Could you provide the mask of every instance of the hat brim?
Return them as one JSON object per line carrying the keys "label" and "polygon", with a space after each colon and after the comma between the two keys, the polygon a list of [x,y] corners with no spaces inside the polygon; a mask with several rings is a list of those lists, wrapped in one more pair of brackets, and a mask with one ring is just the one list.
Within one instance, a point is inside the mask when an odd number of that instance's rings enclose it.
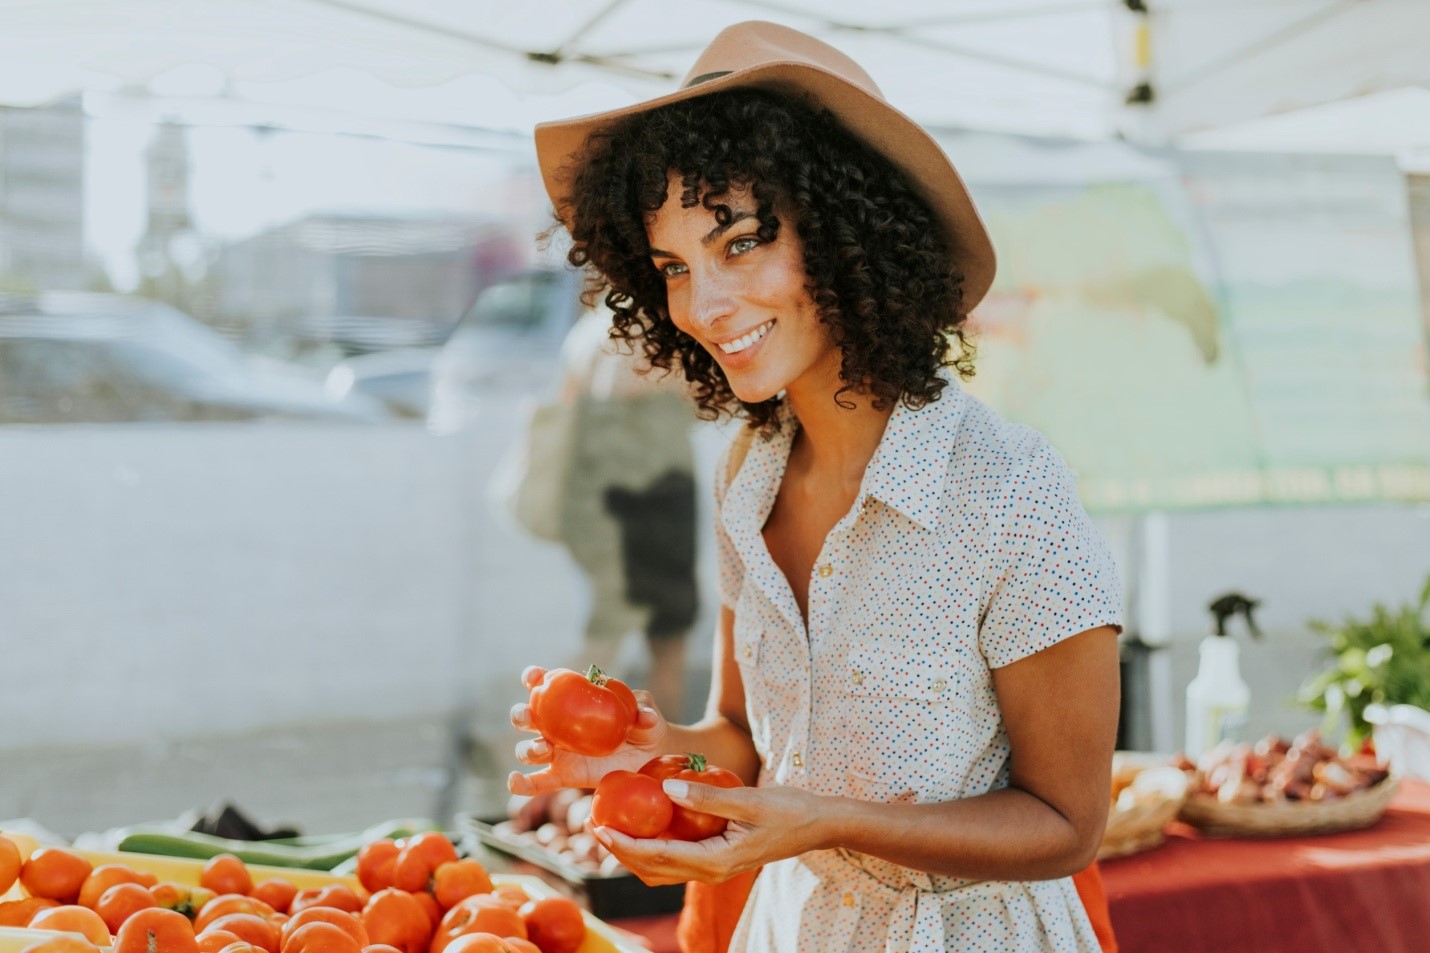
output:
{"label": "hat brim", "polygon": [[767,89],[801,98],[808,97],[831,112],[846,129],[901,169],[941,221],[957,268],[963,273],[963,306],[969,311],[984,297],[992,283],[997,262],[991,240],[960,175],[943,149],[922,127],[888,103],[831,72],[803,62],[775,61],[731,72],[628,107],[536,125],[534,135],[538,160],[546,189],[559,216],[570,228],[571,201],[566,192],[573,159],[581,152],[589,135],[624,118],[718,91],[744,87]]}

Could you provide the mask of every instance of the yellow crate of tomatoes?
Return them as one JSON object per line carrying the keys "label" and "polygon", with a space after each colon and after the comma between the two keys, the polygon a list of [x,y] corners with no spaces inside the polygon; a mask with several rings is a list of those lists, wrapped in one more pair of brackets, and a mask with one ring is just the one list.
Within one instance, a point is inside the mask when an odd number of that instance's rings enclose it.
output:
{"label": "yellow crate of tomatoes", "polygon": [[0,832],[0,953],[89,953],[106,949],[116,953],[538,953],[642,953],[608,927],[534,877],[488,875],[477,861],[460,859],[446,835],[431,831],[400,841],[378,840],[360,851],[356,876],[247,864],[230,854],[203,860],[133,853],[113,853],[38,847],[29,838]]}

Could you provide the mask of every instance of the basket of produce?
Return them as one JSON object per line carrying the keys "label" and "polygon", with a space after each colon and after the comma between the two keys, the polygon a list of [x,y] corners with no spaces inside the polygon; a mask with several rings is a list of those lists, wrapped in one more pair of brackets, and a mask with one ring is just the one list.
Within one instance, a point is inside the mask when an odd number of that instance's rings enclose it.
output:
{"label": "basket of produce", "polygon": [[536,875],[581,902],[597,917],[648,915],[678,911],[683,904],[684,888],[682,884],[649,887],[627,870],[583,828],[591,810],[592,796],[577,789],[566,789],[529,798],[513,797],[507,818],[483,819],[467,814],[457,816],[457,827],[473,852],[481,848],[506,856],[512,869]]}
{"label": "basket of produce", "polygon": [[1224,743],[1206,753],[1195,765],[1183,765],[1192,769],[1192,788],[1180,811],[1179,818],[1211,836],[1273,837],[1334,832],[1368,827],[1380,818],[1394,795],[1397,782],[1370,752],[1365,751],[1341,758],[1334,749],[1322,743],[1318,730],[1309,731],[1290,742],[1272,734],[1253,745]]}
{"label": "basket of produce", "polygon": [[1165,825],[1175,819],[1187,793],[1189,780],[1185,773],[1168,763],[1165,756],[1118,751],[1114,756],[1110,814],[1098,854],[1099,860],[1129,855],[1155,846],[1163,842]]}

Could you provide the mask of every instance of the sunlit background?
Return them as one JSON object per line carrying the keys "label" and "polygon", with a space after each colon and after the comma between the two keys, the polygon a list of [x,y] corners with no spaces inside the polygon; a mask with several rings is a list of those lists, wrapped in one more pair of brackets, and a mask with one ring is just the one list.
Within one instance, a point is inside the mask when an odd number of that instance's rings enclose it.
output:
{"label": "sunlit background", "polygon": [[[971,390],[1006,415],[1042,428],[1078,471],[1081,495],[1116,551],[1129,595],[1123,746],[1171,753],[1182,745],[1182,700],[1214,597],[1235,589],[1259,599],[1264,640],[1242,645],[1253,735],[1299,732],[1318,717],[1293,702],[1297,687],[1324,662],[1325,639],[1306,624],[1412,600],[1430,568],[1430,5],[1390,0],[1169,0],[1144,4],[1077,0],[479,2],[447,0],[3,0],[0,4],[0,701],[0,819],[27,818],[67,836],[232,801],[259,817],[315,830],[359,829],[382,817],[501,813],[513,735],[506,722],[524,664],[576,662],[589,593],[566,551],[523,534],[493,500],[492,477],[522,431],[526,410],[554,389],[562,339],[579,312],[561,244],[536,241],[551,217],[530,144],[532,123],[612,107],[670,89],[719,27],[758,15],[809,31],[852,53],[898,106],[933,130],[967,179],[1000,251],[999,279],[974,317],[981,361]],[[691,637],[686,717],[703,707],[714,612],[712,544],[701,520],[702,613]],[[726,429],[705,425],[696,437],[703,508]],[[649,663],[633,635],[618,668],[640,683]]]}

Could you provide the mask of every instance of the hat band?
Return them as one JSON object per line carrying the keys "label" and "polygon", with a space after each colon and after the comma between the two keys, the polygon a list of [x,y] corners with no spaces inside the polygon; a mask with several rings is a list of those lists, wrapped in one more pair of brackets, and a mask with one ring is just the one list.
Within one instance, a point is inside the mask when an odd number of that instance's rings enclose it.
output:
{"label": "hat band", "polygon": [[732,71],[719,71],[703,74],[694,78],[687,82],[683,88],[687,89],[705,82],[729,75]]}

